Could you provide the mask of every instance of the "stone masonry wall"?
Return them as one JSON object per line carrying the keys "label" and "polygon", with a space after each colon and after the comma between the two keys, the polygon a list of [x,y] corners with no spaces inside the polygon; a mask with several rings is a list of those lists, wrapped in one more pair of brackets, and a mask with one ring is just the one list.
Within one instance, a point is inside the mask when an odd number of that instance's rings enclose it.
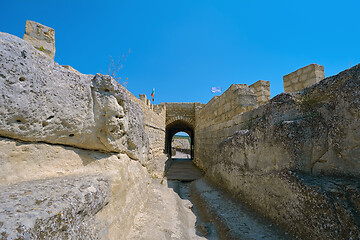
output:
{"label": "stone masonry wall", "polygon": [[50,58],[54,59],[55,55],[55,33],[54,29],[51,28],[43,25],[39,23],[28,20],[27,19],[26,24],[25,33],[23,37],[23,39],[31,44],[37,49],[43,52],[49,56]]}
{"label": "stone masonry wall", "polygon": [[263,105],[269,102],[270,98],[271,98],[270,89],[270,82],[268,81],[260,80],[249,86],[249,87],[254,89],[254,92],[257,97],[258,103],[259,106]]}
{"label": "stone masonry wall", "polygon": [[153,105],[150,101],[145,94],[140,94],[139,99],[137,98],[129,92],[128,92],[134,102],[139,103],[142,109],[143,115],[143,121],[145,132],[147,133],[149,140],[149,146],[150,150],[147,164],[146,165],[149,171],[156,174],[158,176],[162,176],[164,170],[164,166],[167,159],[165,152],[165,130],[166,110],[166,106],[162,105]]}
{"label": "stone masonry wall", "polygon": [[304,67],[284,76],[283,78],[284,92],[292,92],[299,91],[316,83],[319,82],[325,78],[324,71],[324,67],[320,65],[316,64],[311,64],[309,65]]}
{"label": "stone masonry wall", "polygon": [[206,159],[212,159],[215,153],[214,150],[218,144],[239,129],[239,120],[237,116],[242,113],[246,112],[257,107],[257,97],[254,93],[253,89],[248,87],[246,84],[234,84],[220,96],[216,96],[205,105],[198,107],[196,112],[195,143],[195,158],[194,160],[198,166],[205,169],[207,168]]}
{"label": "stone masonry wall", "polygon": [[182,120],[193,126],[195,125],[195,110],[196,106],[202,105],[199,103],[161,103],[166,106],[167,111],[166,112],[166,125],[168,125],[173,122],[178,120]]}

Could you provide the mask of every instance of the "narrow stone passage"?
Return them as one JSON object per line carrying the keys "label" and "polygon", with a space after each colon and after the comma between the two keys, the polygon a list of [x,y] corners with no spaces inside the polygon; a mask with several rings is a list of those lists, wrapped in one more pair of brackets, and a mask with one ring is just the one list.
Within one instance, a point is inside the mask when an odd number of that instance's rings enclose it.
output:
{"label": "narrow stone passage", "polygon": [[165,177],[169,180],[175,180],[190,181],[194,180],[199,179],[203,176],[201,172],[195,165],[191,160],[185,159],[179,159],[175,158],[177,159],[173,159],[173,162],[168,171]]}
{"label": "narrow stone passage", "polygon": [[198,219],[192,210],[193,206],[191,202],[186,198],[181,198],[178,194],[174,192],[175,188],[177,189],[180,182],[176,181],[168,181],[165,179],[153,179],[153,180],[150,186],[152,192],[151,194],[152,198],[148,200],[143,208],[136,217],[134,221],[134,224],[127,239],[136,240],[179,240],[202,239],[207,239],[196,232],[196,223]]}
{"label": "narrow stone passage", "polygon": [[216,188],[210,183],[204,179],[200,170],[189,160],[185,158],[175,158],[164,179],[153,179],[152,184],[150,186],[155,197],[150,200],[135,220],[135,224],[130,235],[130,239],[207,239],[212,240],[223,239],[292,239],[291,236],[269,221],[265,219],[240,203],[234,200],[225,192]]}

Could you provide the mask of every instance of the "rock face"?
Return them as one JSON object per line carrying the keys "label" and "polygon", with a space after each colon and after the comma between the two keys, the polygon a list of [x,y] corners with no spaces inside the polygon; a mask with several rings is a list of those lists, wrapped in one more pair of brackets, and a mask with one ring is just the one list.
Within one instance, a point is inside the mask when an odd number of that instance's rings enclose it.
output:
{"label": "rock face", "polygon": [[190,149],[190,144],[189,139],[185,138],[181,138],[173,137],[172,146],[173,148],[186,149]]}
{"label": "rock face", "polygon": [[[41,42],[51,43],[53,36],[52,31],[29,21],[24,39],[35,37],[35,43],[30,43],[5,33],[0,33],[0,227],[0,237],[12,239],[40,237],[58,239],[78,238],[95,239],[125,239],[129,236],[135,239],[145,223],[134,225],[135,218],[140,222],[153,204],[160,208],[156,201],[149,202],[150,195],[159,197],[154,188],[149,190],[150,179],[147,171],[163,171],[166,158],[164,151],[164,139],[168,144],[173,134],[181,128],[190,134],[195,147],[195,162],[206,171],[206,177],[215,182],[264,215],[298,236],[307,239],[359,239],[360,187],[357,183],[360,175],[360,65],[329,78],[299,92],[280,94],[268,103],[269,89],[267,82],[262,81],[252,86],[237,84],[231,86],[223,95],[213,98],[206,106],[198,103],[165,104],[155,107],[145,98],[141,101],[133,96],[110,77],[102,75],[85,75],[59,65],[45,54],[51,54],[51,48]],[[181,109],[187,111],[169,111],[176,105],[185,105]],[[150,236],[152,232],[150,227],[142,236]],[[159,231],[156,236],[172,237]],[[182,240],[182,234],[177,232],[173,234]],[[152,164],[149,159],[156,160],[159,164]]]}
{"label": "rock face", "polygon": [[2,193],[0,229],[3,238],[12,239],[23,237],[41,236],[48,239],[126,239],[136,216],[149,197],[148,187],[150,178],[144,166],[148,158],[149,146],[147,134],[144,130],[143,113],[139,104],[133,101],[127,90],[118,85],[111,77],[99,74],[95,76],[82,74],[63,68],[42,52],[37,50],[29,43],[14,36],[0,32],[0,184]]}
{"label": "rock face", "polygon": [[72,67],[68,65],[62,65],[62,67],[63,67],[74,72],[79,73],[81,73]]}
{"label": "rock face", "polygon": [[298,93],[284,93],[273,98],[270,103],[261,108],[245,113],[252,116],[251,124],[248,124],[249,129],[240,130],[231,137],[225,140],[220,147],[223,155],[219,158],[232,159],[245,169],[266,172],[277,170],[291,169],[313,174],[340,175],[348,175],[359,176],[360,161],[358,157],[360,152],[360,64],[335,76],[326,79],[317,84]]}
{"label": "rock face", "polygon": [[0,60],[1,64],[0,77],[0,135],[26,141],[39,141],[51,143],[68,145],[86,149],[127,153],[131,158],[138,159],[143,162],[147,156],[148,141],[143,128],[141,107],[129,98],[127,91],[108,76],[98,75],[84,75],[66,69],[59,65],[26,42],[14,36],[4,33],[0,33]]}
{"label": "rock face", "polygon": [[65,239],[69,237],[79,239],[98,239],[99,234],[104,226],[95,219],[95,214],[101,210],[110,201],[110,185],[107,179],[99,176],[88,176],[84,177],[67,177],[33,181],[16,184],[6,187],[1,187],[0,200],[0,233],[1,239]]}
{"label": "rock face", "polygon": [[[33,205],[34,209],[24,207],[30,206],[31,202],[27,205],[24,201],[19,205],[12,199],[8,199],[2,196],[1,208],[6,208],[6,217],[15,216],[19,221],[16,226],[20,226],[22,222],[27,222],[31,215],[30,223],[36,223],[35,219],[40,216],[45,216],[40,224],[47,225],[45,219],[52,221],[54,216],[64,209],[71,212],[71,207],[80,211],[89,202],[88,210],[75,221],[87,221],[84,226],[97,228],[100,226],[102,231],[97,232],[97,238],[110,239],[125,239],[134,221],[135,217],[149,197],[148,189],[150,178],[146,169],[137,161],[130,160],[126,154],[113,154],[43,143],[23,143],[12,139],[0,138],[0,187],[3,192],[13,192],[19,201],[25,199],[20,190],[26,187],[31,193],[31,201],[41,200],[44,191],[48,195],[47,202],[57,202],[50,206],[45,204]],[[96,203],[97,199],[93,194],[90,199],[74,198],[74,196],[82,196],[81,187],[85,183],[95,188],[99,199],[103,199],[101,203]],[[37,232],[36,225],[28,225],[25,232],[30,234]],[[8,233],[13,232],[10,224],[0,228]],[[68,218],[58,218],[57,220],[66,226]],[[44,214],[50,209],[57,209],[55,213]],[[76,233],[74,226],[67,226],[75,231],[69,235],[82,233]],[[62,238],[49,238],[52,239],[68,239],[66,236]],[[25,211],[17,212],[17,208],[21,208]],[[92,201],[98,205],[91,207]],[[41,211],[44,215],[38,215]],[[65,204],[59,205],[62,201]]]}
{"label": "rock face", "polygon": [[[281,224],[297,235],[305,238],[356,239],[360,236],[359,219],[359,204],[353,199],[358,199],[359,193],[359,186],[350,183],[358,182],[360,164],[360,64],[335,76],[327,78],[320,82],[298,93],[283,93],[273,98],[270,103],[231,119],[232,128],[221,128],[217,126],[211,126],[213,139],[212,143],[205,148],[200,145],[200,149],[204,149],[207,158],[198,158],[197,162],[207,170],[207,177],[220,184],[261,213]],[[354,177],[351,181],[344,178]],[[228,135],[231,131],[236,133]],[[319,177],[323,175],[328,177]]]}
{"label": "rock face", "polygon": [[24,40],[30,43],[37,49],[43,52],[51,58],[54,59],[55,55],[55,33],[54,29],[33,21],[27,20],[26,23],[25,33],[23,37]]}

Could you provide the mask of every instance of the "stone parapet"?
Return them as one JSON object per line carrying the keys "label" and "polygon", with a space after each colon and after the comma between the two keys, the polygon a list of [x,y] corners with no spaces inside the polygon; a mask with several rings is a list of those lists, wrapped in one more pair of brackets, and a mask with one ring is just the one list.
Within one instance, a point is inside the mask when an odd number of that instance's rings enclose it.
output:
{"label": "stone parapet", "polygon": [[55,33],[54,29],[33,21],[27,20],[26,23],[25,33],[23,37],[23,39],[31,44],[37,49],[43,52],[51,58],[54,59],[55,55]]}
{"label": "stone parapet", "polygon": [[163,167],[166,161],[166,157],[164,157],[165,145],[165,128],[166,110],[166,106],[161,104],[159,105],[153,105],[147,97],[146,94],[140,94],[138,99],[128,91],[130,96],[133,101],[139,103],[142,109],[143,115],[143,119],[144,129],[148,136],[150,153],[149,155],[148,162],[146,165],[149,171],[159,176],[161,176],[163,172]]}
{"label": "stone parapet", "polygon": [[232,84],[221,96],[216,96],[209,101],[206,105],[199,109],[199,113],[196,120],[198,128],[203,128],[229,121],[235,116],[253,109],[258,106],[257,101],[257,97],[254,93],[254,89],[250,88],[245,84]]}
{"label": "stone parapet", "polygon": [[314,84],[319,82],[325,78],[324,69],[324,67],[320,65],[316,64],[311,64],[309,65],[304,67],[284,76],[283,79],[284,92],[292,92],[299,91]]}
{"label": "stone parapet", "polygon": [[166,107],[166,125],[168,125],[173,122],[178,120],[182,120],[193,126],[195,126],[195,110],[196,106],[201,105],[200,103],[163,103]]}
{"label": "stone parapet", "polygon": [[268,81],[260,80],[249,86],[250,88],[254,89],[254,92],[257,97],[258,105],[260,106],[265,104],[269,101],[271,97],[270,90],[270,82]]}
{"label": "stone parapet", "polygon": [[258,101],[253,88],[248,87],[246,84],[234,84],[221,95],[213,97],[206,105],[198,106],[196,110],[195,144],[195,161],[198,166],[206,170],[208,166],[204,163],[205,159],[212,159],[214,156],[214,150],[223,140],[232,135],[235,131],[239,130],[239,125],[235,125],[235,119],[238,119],[242,114],[258,107]]}

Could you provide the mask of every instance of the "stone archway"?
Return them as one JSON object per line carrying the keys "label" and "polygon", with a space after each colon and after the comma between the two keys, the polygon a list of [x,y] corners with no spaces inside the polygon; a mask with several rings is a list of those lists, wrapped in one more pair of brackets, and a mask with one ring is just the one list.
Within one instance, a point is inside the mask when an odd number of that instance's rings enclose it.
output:
{"label": "stone archway", "polygon": [[166,141],[165,146],[165,150],[169,157],[171,157],[171,147],[172,139],[175,134],[179,132],[184,132],[188,134],[191,140],[190,151],[191,159],[195,158],[194,157],[194,126],[190,123],[182,119],[181,120],[177,120],[173,121],[166,125],[166,129],[165,140]]}
{"label": "stone archway", "polygon": [[171,158],[171,145],[172,137],[177,133],[182,131],[188,134],[191,140],[191,146],[190,144],[191,152],[191,159],[194,159],[194,148],[195,144],[194,137],[196,123],[195,116],[196,108],[202,104],[199,103],[163,103],[166,107],[166,117],[165,124],[166,122],[165,145],[165,151]]}
{"label": "stone archway", "polygon": [[193,126],[194,124],[194,117],[182,116],[175,116],[173,117],[167,118],[166,121],[166,126],[167,126],[173,123],[174,122],[179,121],[183,121]]}

